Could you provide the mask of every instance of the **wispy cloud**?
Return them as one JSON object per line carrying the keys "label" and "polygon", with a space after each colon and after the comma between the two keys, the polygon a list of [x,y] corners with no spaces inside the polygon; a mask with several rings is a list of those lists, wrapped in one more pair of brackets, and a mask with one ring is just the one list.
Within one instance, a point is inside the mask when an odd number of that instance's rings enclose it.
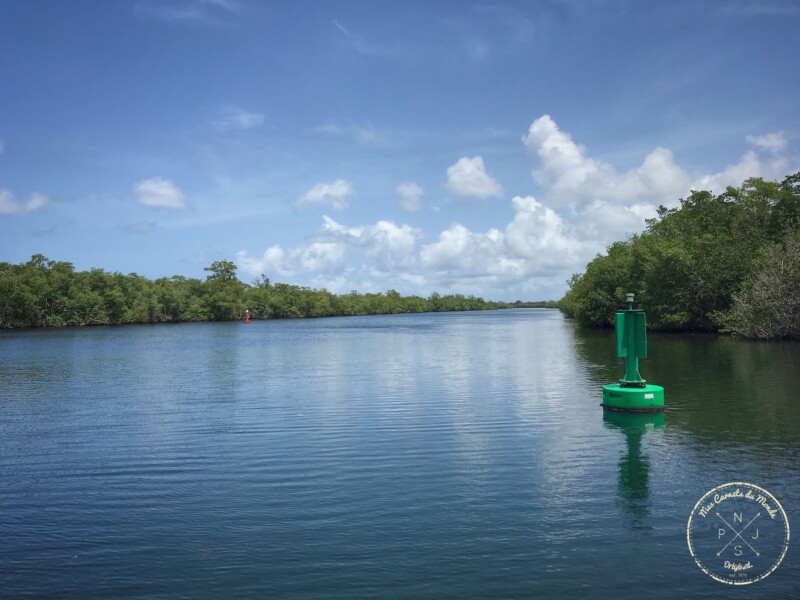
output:
{"label": "wispy cloud", "polygon": [[777,1],[768,2],[745,0],[717,5],[716,12],[719,16],[746,18],[755,17],[792,17],[800,15],[800,5],[794,1],[785,2]]}
{"label": "wispy cloud", "polygon": [[[306,130],[308,134],[352,141],[367,147],[390,148],[398,149],[402,148],[417,147],[421,144],[434,144],[434,132],[422,129],[399,128],[388,126],[373,126],[368,124],[328,122]],[[453,141],[455,135],[459,136],[459,140],[463,137],[469,137],[463,131],[456,134],[449,133],[441,138],[449,142]],[[515,135],[507,135],[508,139],[512,139]]]}
{"label": "wispy cloud", "polygon": [[135,8],[136,13],[165,22],[188,24],[196,24],[220,26],[232,24],[234,18],[239,16],[242,11],[242,4],[235,0],[187,0],[180,2],[168,2],[141,4]]}
{"label": "wispy cloud", "polygon": [[0,141],[0,153],[1,155],[4,151],[5,147],[3,142],[1,138]]}
{"label": "wispy cloud", "polygon": [[748,135],[746,138],[747,142],[752,144],[759,148],[775,153],[782,151],[787,147],[788,143],[783,131],[779,131],[762,135]]}
{"label": "wispy cloud", "polygon": [[37,210],[49,203],[49,198],[35,192],[28,201],[24,202],[17,200],[12,192],[6,189],[0,188],[0,215],[21,216]]}
{"label": "wispy cloud", "polygon": [[221,111],[220,116],[216,119],[212,121],[212,125],[219,131],[224,132],[235,130],[250,130],[262,126],[266,120],[263,114],[252,112],[236,107],[227,107]]}
{"label": "wispy cloud", "polygon": [[147,207],[158,208],[181,209],[186,207],[184,194],[174,183],[161,177],[156,177],[151,179],[140,181],[134,187],[135,194],[137,203]]}
{"label": "wispy cloud", "polygon": [[179,229],[188,229],[210,227],[216,227],[224,223],[228,223],[240,221],[252,221],[255,219],[262,219],[275,217],[277,211],[273,208],[243,208],[239,210],[232,211],[228,210],[217,210],[204,214],[196,214],[179,219],[172,219],[158,222],[158,230]]}
{"label": "wispy cloud", "polygon": [[484,3],[473,5],[446,17],[442,21],[445,39],[450,40],[448,47],[453,56],[457,56],[460,64],[473,65],[487,64],[493,60],[520,53],[521,49],[535,42],[538,38],[537,26],[529,16],[532,12],[537,13],[537,21],[544,21],[547,17],[541,6],[534,6],[524,11],[497,3]]}
{"label": "wispy cloud", "polygon": [[69,220],[70,221],[63,221],[46,228],[33,231],[30,233],[34,237],[49,237],[53,235],[60,229],[64,227],[67,227],[73,224],[73,221]]}
{"label": "wispy cloud", "polygon": [[342,24],[338,20],[334,19],[331,24],[339,31],[341,36],[354,51],[365,56],[384,58],[396,58],[401,56],[406,53],[398,46],[393,46],[368,40],[358,34],[352,32]]}
{"label": "wispy cloud", "polygon": [[424,192],[420,186],[413,182],[399,184],[397,188],[397,193],[399,197],[399,203],[404,210],[410,213],[418,212],[422,206],[422,199]]}
{"label": "wispy cloud", "polygon": [[148,234],[160,229],[158,223],[154,221],[142,221],[128,224],[120,225],[119,229],[128,233],[140,235]]}
{"label": "wispy cloud", "polygon": [[368,145],[374,145],[382,142],[382,138],[376,130],[357,126],[344,126],[332,123],[328,123],[312,129],[310,133],[333,136],[349,137],[361,144]]}
{"label": "wispy cloud", "polygon": [[353,186],[346,180],[338,179],[332,183],[318,183],[295,201],[295,206],[300,207],[309,204],[318,204],[329,205],[338,209],[347,208],[350,198],[354,192]]}

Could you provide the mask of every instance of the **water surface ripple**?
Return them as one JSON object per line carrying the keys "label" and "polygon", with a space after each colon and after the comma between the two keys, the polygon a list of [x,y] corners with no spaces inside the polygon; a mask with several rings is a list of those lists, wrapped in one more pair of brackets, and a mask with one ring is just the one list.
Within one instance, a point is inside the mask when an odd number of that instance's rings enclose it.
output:
{"label": "water surface ripple", "polygon": [[[727,597],[731,590],[699,572],[687,550],[685,526],[693,505],[710,487],[729,481],[750,481],[775,493],[795,523],[800,503],[798,344],[757,344],[707,336],[650,336],[651,358],[641,365],[646,378],[666,386],[669,409],[662,420],[634,426],[602,414],[601,385],[615,381],[623,372],[609,332],[581,332],[554,310],[505,311],[257,322],[2,332],[0,341],[0,597],[133,598],[328,598]],[[793,544],[782,566],[767,579],[748,588],[748,597],[791,598],[800,588],[799,555]]]}

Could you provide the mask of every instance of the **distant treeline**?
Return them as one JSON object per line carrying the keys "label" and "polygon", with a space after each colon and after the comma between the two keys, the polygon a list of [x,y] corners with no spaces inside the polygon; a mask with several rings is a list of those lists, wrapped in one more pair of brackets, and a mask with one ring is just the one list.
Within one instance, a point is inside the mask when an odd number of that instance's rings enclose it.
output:
{"label": "distant treeline", "polygon": [[101,269],[77,272],[71,263],[50,260],[38,253],[30,261],[16,265],[0,262],[0,328],[47,327],[194,321],[221,321],[242,319],[247,308],[254,319],[457,311],[523,307],[557,307],[557,302],[492,302],[471,296],[432,294],[428,297],[403,296],[391,289],[387,293],[365,294],[354,292],[343,295],[281,283],[272,283],[265,275],[249,285],[237,280],[235,264],[229,261],[217,261],[205,269],[209,274],[205,281],[179,276],[151,280],[136,274],[109,273]]}
{"label": "distant treeline", "polygon": [[779,183],[758,178],[749,179],[739,188],[729,187],[723,194],[715,195],[707,191],[694,191],[674,209],[658,208],[658,217],[648,221],[645,232],[609,246],[605,255],[599,255],[588,264],[584,273],[574,275],[569,282],[570,289],[560,302],[562,312],[588,326],[611,326],[614,313],[623,306],[625,292],[634,292],[640,307],[646,310],[651,328],[668,330],[722,331],[758,338],[800,338],[800,175],[799,171]]}

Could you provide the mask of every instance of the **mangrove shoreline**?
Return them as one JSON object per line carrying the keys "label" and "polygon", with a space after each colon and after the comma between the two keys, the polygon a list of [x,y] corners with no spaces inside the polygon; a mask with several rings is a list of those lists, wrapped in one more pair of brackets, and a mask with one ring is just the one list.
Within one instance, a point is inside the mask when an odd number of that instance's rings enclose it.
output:
{"label": "mangrove shoreline", "polygon": [[152,280],[136,274],[109,273],[100,268],[77,272],[71,262],[53,261],[38,253],[25,263],[15,264],[0,262],[0,329],[142,324],[241,320],[248,309],[253,320],[437,312],[488,310],[515,308],[558,308],[557,301],[523,302],[495,302],[472,296],[432,294],[426,298],[418,296],[403,296],[394,290],[383,293],[359,293],[355,291],[343,295],[284,283],[272,283],[264,274],[250,285],[242,282],[236,277],[236,265],[228,260],[216,261],[205,269],[209,274],[205,280],[177,276]]}
{"label": "mangrove shoreline", "polygon": [[708,191],[694,191],[675,208],[659,207],[657,217],[649,220],[644,232],[610,245],[606,252],[590,262],[583,273],[573,275],[569,282],[569,290],[559,303],[564,314],[588,327],[612,327],[615,312],[625,306],[625,293],[634,292],[638,306],[647,312],[648,327],[654,330],[728,333],[755,339],[800,339],[800,175],[800,171],[779,182],[750,178],[737,188],[730,187],[717,196]]}

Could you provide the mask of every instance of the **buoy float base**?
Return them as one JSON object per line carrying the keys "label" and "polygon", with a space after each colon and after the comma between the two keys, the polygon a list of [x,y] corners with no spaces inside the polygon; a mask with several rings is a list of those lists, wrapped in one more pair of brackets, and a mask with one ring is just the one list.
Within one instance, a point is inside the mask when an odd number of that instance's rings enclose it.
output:
{"label": "buoy float base", "polygon": [[641,413],[660,412],[664,411],[664,388],[661,386],[648,384],[643,387],[623,387],[619,384],[603,385],[603,401],[602,405],[605,410],[624,412],[637,412]]}

